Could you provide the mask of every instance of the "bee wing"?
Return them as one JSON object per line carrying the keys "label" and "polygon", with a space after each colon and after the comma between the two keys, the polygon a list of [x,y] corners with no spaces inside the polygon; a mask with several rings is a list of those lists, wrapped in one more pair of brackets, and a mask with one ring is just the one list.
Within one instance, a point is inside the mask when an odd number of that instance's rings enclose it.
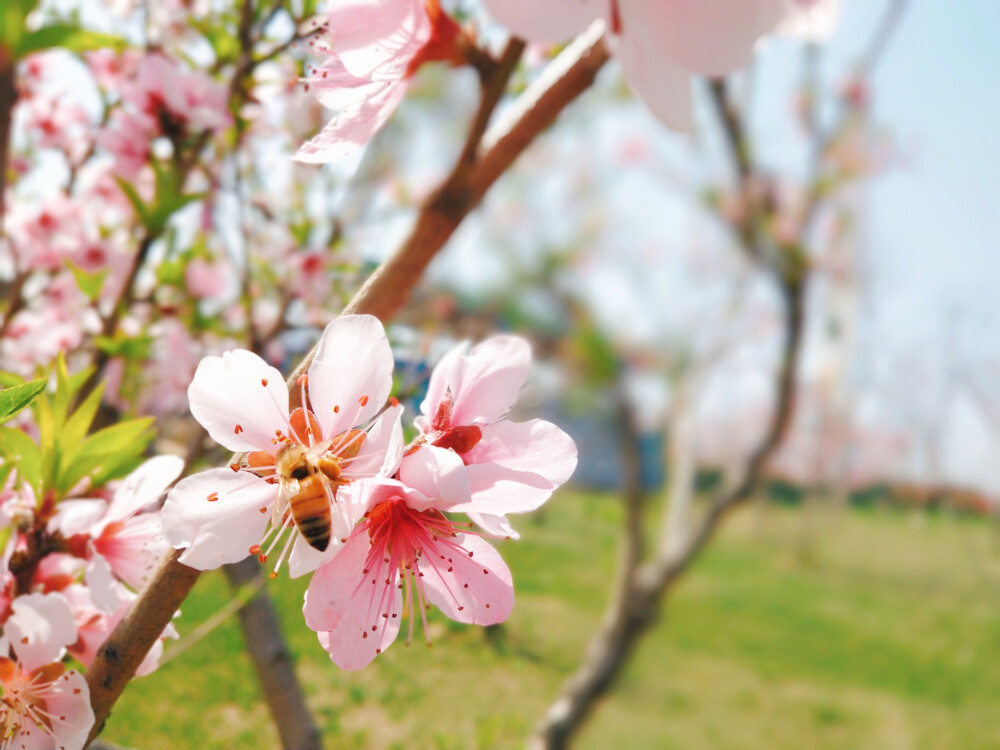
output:
{"label": "bee wing", "polygon": [[289,509],[291,499],[295,497],[299,490],[298,482],[292,478],[281,477],[276,501],[272,509],[272,526],[281,526]]}

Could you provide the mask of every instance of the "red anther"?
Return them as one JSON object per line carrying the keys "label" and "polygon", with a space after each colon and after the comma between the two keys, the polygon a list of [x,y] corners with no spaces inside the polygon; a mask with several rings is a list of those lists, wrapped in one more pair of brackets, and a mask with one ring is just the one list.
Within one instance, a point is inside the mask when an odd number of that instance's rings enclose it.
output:
{"label": "red anther", "polygon": [[366,406],[367,405],[369,400],[369,396],[367,395],[363,395],[363,396],[359,398],[359,402],[362,407]]}
{"label": "red anther", "polygon": [[263,548],[258,544],[254,544],[249,549],[249,553],[253,555],[261,554]]}
{"label": "red anther", "polygon": [[207,497],[208,502],[213,502],[218,501],[219,497],[217,492],[211,492]]}
{"label": "red anther", "polygon": [[395,407],[399,405],[399,399],[393,396],[389,398],[390,406]]}
{"label": "red anther", "polygon": [[267,512],[267,508],[265,507],[261,507],[259,510],[259,512],[263,514]]}
{"label": "red anther", "polygon": [[276,579],[278,575],[276,571],[271,571],[268,577],[272,580]]}
{"label": "red anther", "polygon": [[239,434],[243,432],[243,428],[241,425],[237,424],[234,429],[234,434]]}
{"label": "red anther", "polygon": [[231,470],[235,472],[239,472],[240,468],[239,464],[234,463],[230,465]]}
{"label": "red anther", "polygon": [[268,384],[268,380],[266,378],[262,378],[261,381],[262,386],[266,388]]}
{"label": "red anther", "polygon": [[262,553],[258,557],[258,561],[263,564],[267,561],[267,555]]}
{"label": "red anther", "polygon": [[333,408],[333,412],[335,413],[339,413],[340,410],[339,405],[334,405]]}

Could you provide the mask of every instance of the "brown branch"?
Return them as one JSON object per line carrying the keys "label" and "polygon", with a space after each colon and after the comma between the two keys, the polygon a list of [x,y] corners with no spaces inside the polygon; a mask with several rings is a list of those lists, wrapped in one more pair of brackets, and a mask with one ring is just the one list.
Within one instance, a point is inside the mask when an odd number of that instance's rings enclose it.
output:
{"label": "brown branch", "polygon": [[[608,58],[607,50],[599,37],[585,37],[586,44],[573,47],[576,60],[560,63],[560,75],[544,78],[550,82],[546,91],[529,90],[521,97],[530,96],[518,110],[522,114],[514,121],[507,120],[493,138],[488,131],[483,140],[494,144],[476,163],[462,185],[455,184],[457,168],[421,210],[414,230],[396,254],[379,268],[345,308],[345,313],[368,313],[386,321],[398,310],[430,260],[487,189],[540,132],[551,124],[559,113],[591,84],[598,70]],[[101,648],[87,672],[95,721],[89,742],[99,733],[113,706],[145,655],[169,622],[197,579],[199,572],[178,562],[181,551],[175,549],[163,561],[126,616]],[[293,385],[312,359],[311,351],[287,381]],[[466,195],[457,192],[460,187],[469,191]]]}
{"label": "brown branch", "polygon": [[[599,33],[585,32],[550,65],[552,75],[544,75],[524,92],[509,114],[483,135],[482,143],[486,149],[470,168],[460,161],[443,184],[422,207],[411,232],[398,251],[373,273],[345,309],[344,314],[366,312],[384,320],[391,318],[403,305],[414,283],[468,213],[479,203],[486,192],[541,132],[550,126],[560,112],[591,85],[598,71],[608,59],[608,51]],[[312,359],[311,351],[292,374],[292,381],[307,371]]]}
{"label": "brown branch", "polygon": [[[664,595],[702,550],[727,513],[750,496],[759,481],[763,467],[780,443],[790,421],[794,401],[795,375],[802,339],[804,285],[797,281],[784,287],[786,334],[779,374],[776,404],[766,436],[751,456],[744,476],[738,484],[718,498],[687,545],[670,558],[664,554],[636,568],[623,593],[617,596],[602,627],[590,645],[584,662],[566,684],[537,727],[529,747],[534,749],[559,750],[566,747],[596,703],[612,686],[643,636],[656,622]],[[629,539],[635,532],[625,535]]]}

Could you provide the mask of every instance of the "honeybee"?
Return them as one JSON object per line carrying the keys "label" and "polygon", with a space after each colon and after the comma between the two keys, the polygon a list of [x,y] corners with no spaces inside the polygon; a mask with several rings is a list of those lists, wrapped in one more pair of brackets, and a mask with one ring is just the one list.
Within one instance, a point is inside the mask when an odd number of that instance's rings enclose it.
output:
{"label": "honeybee", "polygon": [[336,458],[323,455],[316,456],[307,447],[297,443],[286,443],[276,457],[275,470],[280,482],[276,511],[282,514],[288,509],[296,526],[309,545],[320,551],[326,551],[331,537],[331,505],[324,482],[331,481],[335,487],[342,483],[339,463]]}
{"label": "honeybee", "polygon": [[[274,525],[283,525],[286,511],[290,513],[297,528],[309,545],[322,552],[326,550],[330,542],[332,528],[331,501],[340,485],[347,484],[350,480],[342,475],[341,460],[349,460],[357,455],[366,435],[358,430],[352,430],[339,438],[311,448],[295,442],[286,442],[275,456],[275,472],[280,482],[277,502],[274,507]],[[329,451],[335,444],[344,446],[335,453]]]}

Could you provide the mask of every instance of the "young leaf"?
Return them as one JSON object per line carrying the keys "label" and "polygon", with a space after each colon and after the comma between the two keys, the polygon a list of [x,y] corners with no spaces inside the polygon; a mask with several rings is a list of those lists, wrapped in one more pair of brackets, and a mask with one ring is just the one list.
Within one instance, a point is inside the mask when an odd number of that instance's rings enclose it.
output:
{"label": "young leaf", "polygon": [[21,35],[15,48],[15,57],[19,59],[36,52],[55,47],[60,47],[77,53],[108,47],[122,50],[128,44],[119,37],[108,34],[91,31],[70,24],[54,23]]}
{"label": "young leaf", "polygon": [[90,436],[72,454],[67,455],[55,484],[57,491],[66,492],[84,477],[89,475],[94,485],[98,485],[123,475],[141,461],[141,455],[153,435],[149,428],[153,422],[153,417],[122,422],[104,429]]}
{"label": "young leaf", "polygon": [[108,268],[92,273],[85,270],[68,259],[64,262],[73,274],[79,288],[82,293],[87,297],[89,301],[94,302],[98,297],[103,286],[104,281],[108,274]]}
{"label": "young leaf", "polygon": [[82,444],[99,408],[104,390],[104,383],[100,382],[91,392],[80,406],[69,416],[63,429],[57,438],[61,453],[68,455],[76,447]]}
{"label": "young leaf", "polygon": [[46,380],[42,379],[5,388],[0,391],[0,424],[6,422],[30,404],[46,387]]}
{"label": "young leaf", "polygon": [[152,234],[152,211],[141,198],[136,190],[130,183],[115,174],[114,179],[129,201],[136,213],[140,221],[147,230]]}
{"label": "young leaf", "polygon": [[0,427],[0,454],[6,463],[13,464],[17,469],[19,479],[31,485],[37,495],[41,494],[41,479],[42,465],[41,452],[38,445],[23,431],[6,427]]}

